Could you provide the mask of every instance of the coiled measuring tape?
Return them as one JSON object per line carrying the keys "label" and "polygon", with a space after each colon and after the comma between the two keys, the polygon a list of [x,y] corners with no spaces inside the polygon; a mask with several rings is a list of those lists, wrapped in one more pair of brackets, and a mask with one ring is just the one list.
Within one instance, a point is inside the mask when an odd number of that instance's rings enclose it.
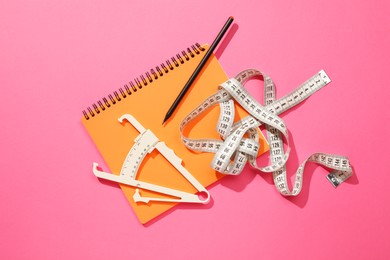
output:
{"label": "coiled measuring tape", "polygon": [[[216,153],[210,165],[215,170],[224,174],[236,175],[241,173],[247,161],[253,167],[263,172],[272,172],[275,185],[279,192],[286,196],[297,195],[301,192],[305,163],[310,162],[315,162],[333,170],[326,178],[336,187],[352,175],[352,169],[348,158],[344,156],[322,153],[315,153],[308,157],[298,168],[295,175],[292,191],[288,187],[286,168],[286,163],[290,154],[289,138],[287,128],[284,122],[278,115],[303,101],[332,81],[323,70],[322,70],[305,82],[291,93],[280,99],[276,100],[274,83],[270,77],[254,68],[243,71],[236,76],[223,83],[219,87],[219,91],[209,97],[185,117],[180,125],[181,138],[186,147],[194,151]],[[192,139],[183,135],[184,129],[190,122],[216,104],[220,105],[220,113],[216,128],[222,139]],[[270,148],[270,165],[263,167],[259,167],[256,162],[257,155],[259,148],[259,133],[257,129],[264,123]],[[243,86],[250,78],[264,78],[264,97],[265,107],[255,100]],[[238,122],[234,122],[234,102],[236,102],[250,114]],[[286,143],[286,149],[284,149],[283,137]]]}

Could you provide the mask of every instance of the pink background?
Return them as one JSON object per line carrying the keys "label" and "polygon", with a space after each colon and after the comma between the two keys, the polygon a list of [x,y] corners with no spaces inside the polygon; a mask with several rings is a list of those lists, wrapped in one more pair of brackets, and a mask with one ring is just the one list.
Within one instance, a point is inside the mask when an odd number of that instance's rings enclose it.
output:
{"label": "pink background", "polygon": [[[0,0],[0,86],[1,90],[0,165],[0,259],[283,259],[389,259],[390,212],[389,165],[388,153],[389,145],[388,81],[390,34],[390,1],[216,1],[56,1],[12,1]],[[287,166],[291,177],[306,156],[318,151],[347,155],[353,164],[355,175],[335,190],[325,178],[327,170],[311,164],[305,174],[304,189],[297,198],[285,198],[278,194],[269,175],[258,174],[248,167],[239,177],[227,177],[210,189],[214,201],[205,206],[180,205],[163,217],[144,227],[139,223],[120,189],[100,183],[91,172],[91,163],[102,159],[81,124],[81,111],[92,103],[195,42],[210,44],[230,14],[235,17],[235,24],[216,53],[229,76],[233,76],[245,68],[257,68],[272,76],[276,85],[279,98],[323,68],[333,81],[296,109],[282,116],[289,128],[292,140],[292,155]],[[248,87],[255,92],[258,87],[256,82]]]}

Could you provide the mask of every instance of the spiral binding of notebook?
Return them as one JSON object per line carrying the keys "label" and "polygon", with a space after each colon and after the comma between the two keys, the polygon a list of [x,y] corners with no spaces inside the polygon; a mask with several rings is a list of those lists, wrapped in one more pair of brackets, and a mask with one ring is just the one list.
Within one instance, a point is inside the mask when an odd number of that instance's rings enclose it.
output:
{"label": "spiral binding of notebook", "polygon": [[179,66],[199,54],[205,50],[199,43],[197,43],[186,50],[184,50],[180,53],[176,54],[176,57],[172,56],[170,60],[169,59],[154,68],[151,69],[140,76],[117,90],[93,104],[85,110],[83,112],[84,117],[88,120],[108,108],[130,95],[134,92],[137,92],[138,89],[141,89],[169,72],[170,70],[174,70],[174,68]]}

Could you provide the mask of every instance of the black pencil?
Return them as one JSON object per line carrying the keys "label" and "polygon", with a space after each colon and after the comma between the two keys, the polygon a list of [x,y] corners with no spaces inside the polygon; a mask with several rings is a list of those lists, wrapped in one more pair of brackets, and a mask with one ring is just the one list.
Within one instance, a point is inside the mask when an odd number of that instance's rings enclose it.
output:
{"label": "black pencil", "polygon": [[229,18],[214,41],[210,47],[189,79],[175,100],[166,114],[166,115],[163,121],[163,124],[168,120],[190,87],[200,72],[203,67],[206,63],[217,46],[227,31],[234,19],[231,15]]}

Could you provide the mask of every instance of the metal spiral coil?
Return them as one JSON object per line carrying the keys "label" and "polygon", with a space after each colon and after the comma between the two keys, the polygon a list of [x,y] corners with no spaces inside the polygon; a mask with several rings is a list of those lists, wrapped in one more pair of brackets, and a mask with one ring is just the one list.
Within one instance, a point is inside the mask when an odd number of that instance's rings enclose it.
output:
{"label": "metal spiral coil", "polygon": [[184,50],[180,53],[176,54],[176,56],[172,56],[170,60],[169,59],[154,68],[152,68],[148,71],[136,78],[135,78],[127,84],[105,97],[93,104],[85,110],[82,111],[84,117],[88,120],[115,104],[121,101],[131,94],[136,92],[156,80],[160,77],[162,77],[170,71],[174,69],[199,54],[206,50],[198,43],[197,43],[186,50]]}

